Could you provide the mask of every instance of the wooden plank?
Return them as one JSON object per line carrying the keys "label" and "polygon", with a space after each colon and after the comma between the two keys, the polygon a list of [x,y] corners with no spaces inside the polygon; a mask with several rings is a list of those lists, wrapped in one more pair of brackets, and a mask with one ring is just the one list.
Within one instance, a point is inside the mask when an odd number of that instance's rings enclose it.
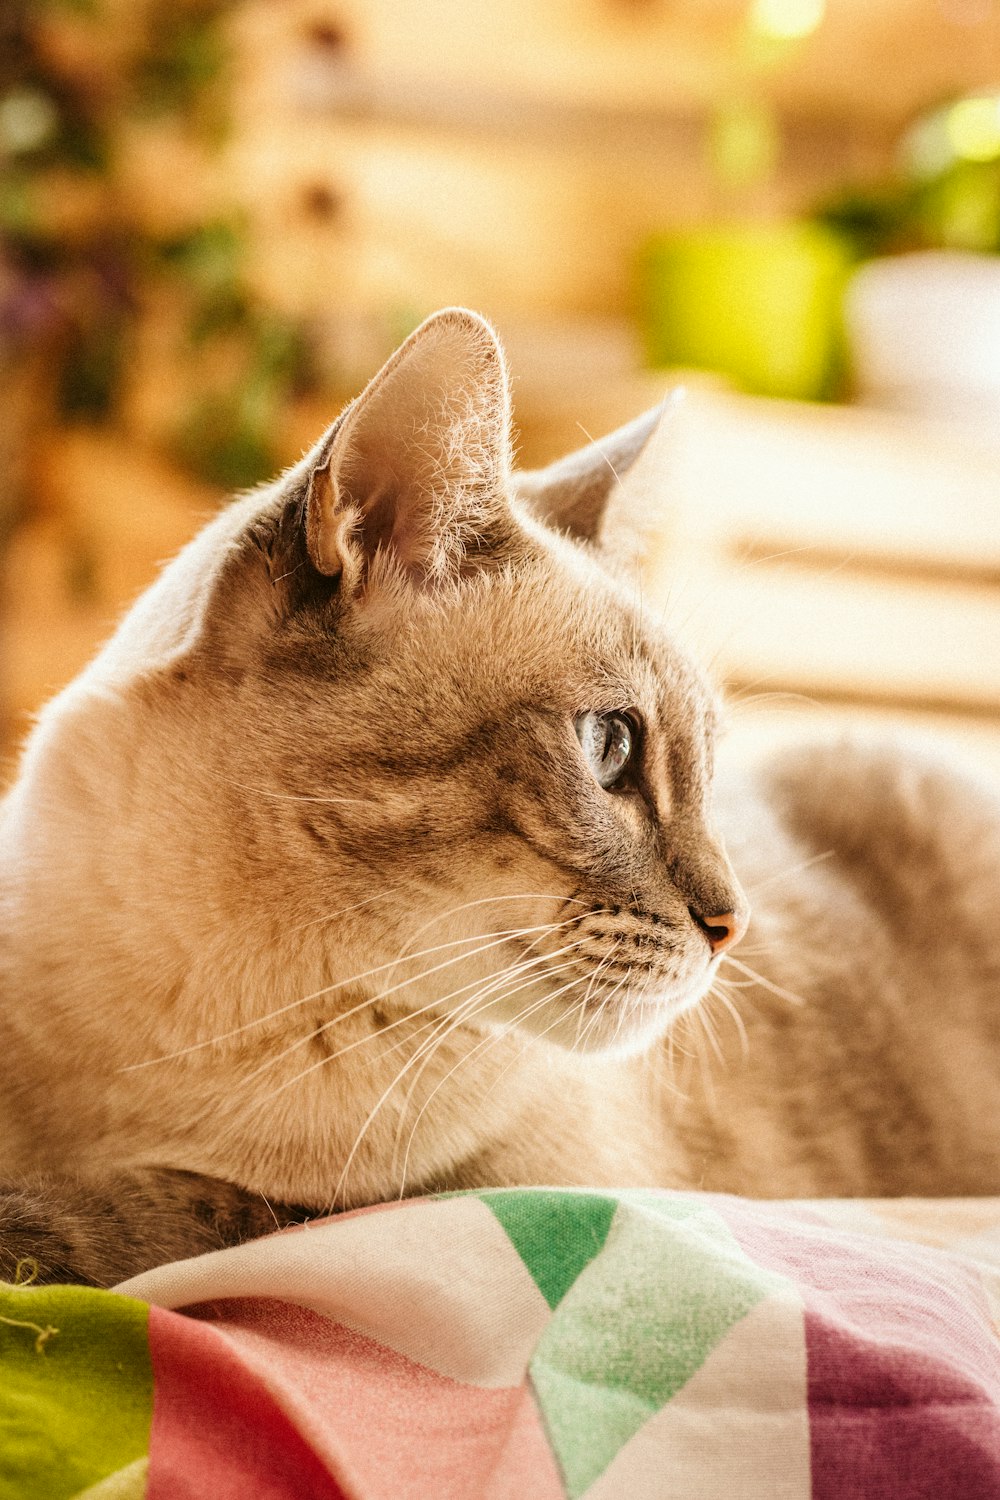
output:
{"label": "wooden plank", "polygon": [[[234,183],[254,186],[246,205],[252,227],[251,274],[269,303],[296,313],[321,313],[331,305],[349,313],[427,313],[439,306],[462,301],[495,318],[543,312],[624,310],[631,295],[631,268],[642,211],[641,180],[630,209],[622,181],[603,175],[585,157],[568,163],[562,155],[513,140],[486,158],[475,140],[386,127],[328,124],[308,130],[287,124],[244,135],[232,148],[230,169]],[[311,224],[302,208],[318,187],[339,204],[336,222]],[[689,173],[678,198],[706,201],[704,185]]]}
{"label": "wooden plank", "polygon": [[662,555],[648,590],[652,599],[664,601],[666,623],[689,643],[700,659],[710,659],[720,680],[823,693],[845,699],[1000,714],[1000,592],[993,588],[941,583],[918,585],[907,579],[815,573],[780,563],[743,566],[687,555],[672,562]]}
{"label": "wooden plank", "polygon": [[[721,679],[872,705],[904,704],[1000,717],[1000,473],[1000,451],[976,450],[951,434],[914,421],[859,410],[767,402],[711,388],[697,377],[685,403],[674,409],[651,461],[649,505],[660,512],[645,584],[648,607],[664,610],[701,660],[714,659]],[[534,360],[532,458],[543,460],[647,407],[683,374],[621,378],[608,393],[568,388],[553,373],[547,393],[542,354]],[[564,373],[563,363],[552,360],[550,370]]]}
{"label": "wooden plank", "polygon": [[995,83],[995,61],[1000,52],[1000,15],[994,6],[976,25],[958,25],[935,0],[831,0],[821,26],[812,36],[779,52],[781,67],[756,66],[747,45],[747,0],[691,0],[685,4],[624,4],[611,0],[492,0],[489,6],[458,0],[428,0],[416,7],[388,0],[252,0],[240,7],[236,29],[251,53],[275,60],[291,38],[304,50],[312,39],[315,65],[333,75],[346,66],[359,66],[393,86],[415,78],[471,93],[503,89],[528,106],[532,98],[575,101],[606,109],[627,105],[659,110],[682,107],[712,108],[749,74],[758,89],[794,116],[868,123],[889,135],[910,120],[916,109],[962,90]]}
{"label": "wooden plank", "polygon": [[901,742],[927,745],[1000,789],[1000,723],[991,723],[981,717],[892,709],[812,703],[789,694],[784,700],[778,694],[776,699],[733,701],[720,747],[720,764],[741,764],[749,758],[764,757],[791,744],[857,732]]}
{"label": "wooden plank", "polygon": [[665,463],[664,481],[689,533],[707,548],[756,554],[800,549],[825,567],[836,557],[849,569],[853,561],[902,571],[927,570],[983,578],[1000,576],[1000,448],[976,447],[947,429],[909,418],[845,407],[822,407],[695,391],[691,393],[678,420],[677,441]]}

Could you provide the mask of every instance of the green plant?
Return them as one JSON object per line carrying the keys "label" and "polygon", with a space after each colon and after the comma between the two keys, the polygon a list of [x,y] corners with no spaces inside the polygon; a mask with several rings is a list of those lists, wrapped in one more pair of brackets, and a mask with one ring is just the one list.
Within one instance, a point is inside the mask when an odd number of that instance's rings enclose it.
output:
{"label": "green plant", "polygon": [[[246,228],[237,216],[197,223],[165,238],[153,235],[119,186],[120,133],[135,116],[165,120],[211,153],[224,137],[229,66],[225,20],[234,0],[136,0],[134,38],[126,49],[110,46],[103,0],[5,0],[0,18],[0,357],[46,344],[57,418],[113,424],[121,416],[132,358],[146,311],[166,292],[182,310],[176,361],[186,400],[167,448],[197,474],[227,487],[249,485],[275,469],[274,436],[284,405],[316,379],[312,342],[307,327],[265,305],[245,277]],[[77,198],[82,208],[69,231],[64,206]],[[58,45],[68,27],[74,46]]]}

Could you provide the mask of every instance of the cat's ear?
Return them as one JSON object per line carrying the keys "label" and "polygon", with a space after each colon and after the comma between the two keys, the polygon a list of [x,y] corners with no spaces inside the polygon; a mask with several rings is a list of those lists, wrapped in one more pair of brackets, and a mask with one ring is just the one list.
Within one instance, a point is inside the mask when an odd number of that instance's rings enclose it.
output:
{"label": "cat's ear", "polygon": [[469,552],[480,551],[506,507],[505,485],[510,461],[510,398],[504,356],[490,324],[474,313],[456,307],[430,316],[402,345],[335,425],[309,476],[305,516],[308,556],[318,573],[339,578],[344,592],[355,592],[378,565],[421,585],[459,570]]}
{"label": "cat's ear", "polygon": [[656,407],[601,440],[592,443],[545,468],[516,475],[514,479],[515,492],[541,520],[579,541],[590,543],[611,556],[624,558],[643,552],[647,533],[656,528],[662,505],[667,449],[682,392],[676,391]]}

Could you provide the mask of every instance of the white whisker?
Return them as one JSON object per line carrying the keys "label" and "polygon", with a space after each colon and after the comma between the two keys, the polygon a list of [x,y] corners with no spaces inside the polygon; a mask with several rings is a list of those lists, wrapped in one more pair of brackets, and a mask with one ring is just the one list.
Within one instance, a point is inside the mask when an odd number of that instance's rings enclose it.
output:
{"label": "white whisker", "polygon": [[[503,991],[489,1000],[488,1004],[462,1016],[462,1022],[471,1021],[495,1005],[505,1003],[514,995],[529,987],[541,978],[547,979],[570,970],[578,966],[577,959],[571,959],[564,964],[552,965],[544,954],[531,961],[536,970],[525,982]],[[397,1144],[406,1110],[430,1057],[427,1057],[411,1084],[400,1113],[400,1122],[397,1131]],[[501,987],[506,978],[519,977],[516,971],[500,975],[497,979],[474,996],[473,1000],[480,1001],[494,990]],[[514,1028],[522,1017],[522,1013],[513,1020],[504,1023],[505,1031]],[[575,943],[560,951],[569,952],[582,946],[582,943]],[[541,1003],[545,1003],[551,996],[541,996]],[[542,968],[542,973],[537,973],[537,968]],[[523,965],[522,970],[530,966]]]}
{"label": "white whisker", "polygon": [[391,887],[386,890],[377,892],[371,896],[353,904],[308,920],[289,928],[288,932],[298,932],[312,926],[334,921],[343,916],[382,900],[387,900],[404,892],[405,888],[401,886]]}
{"label": "white whisker", "polygon": [[702,1003],[712,999],[718,1000],[730,1015],[736,1027],[739,1036],[742,1056],[745,1062],[749,1059],[749,1040],[744,1022],[732,1000],[719,988],[713,986]]}
{"label": "white whisker", "polygon": [[[305,1004],[397,967],[403,962],[412,962],[420,958],[479,940],[480,934],[452,940],[384,962],[372,968],[320,989],[221,1034],[145,1061],[124,1066],[117,1071],[129,1072],[171,1061],[228,1040]],[[395,989],[422,979],[440,970],[509,940],[510,936],[521,936],[534,931],[551,930],[553,925],[562,926],[568,923],[544,924],[537,928],[518,928],[491,935],[496,940],[468,953],[458,955],[401,983]],[[390,990],[364,1000],[355,1010],[374,1003],[384,995],[394,991]]]}
{"label": "white whisker", "polygon": [[776,881],[790,878],[829,859],[835,855],[836,850],[829,849],[787,869],[780,871],[747,888],[749,896],[754,896],[758,892]]}
{"label": "white whisker", "polygon": [[[278,1095],[299,1083],[308,1075],[334,1061],[345,1054],[420,1015],[435,1010],[473,985],[481,984],[481,977],[468,982],[444,996],[437,996],[425,1005],[415,1010],[408,1011],[379,1030],[369,1033],[331,1054],[325,1056],[309,1066],[258,1101],[258,1105],[262,1106]],[[323,1032],[361,1007],[356,1007],[350,1011],[302,1037],[250,1074],[244,1082],[250,1081]],[[543,962],[545,957],[539,957],[501,971],[501,975],[505,976],[511,972],[517,973],[521,970]],[[374,1001],[380,1001],[395,991],[391,990],[374,997]],[[460,1006],[465,1006],[468,1001],[463,1001]],[[574,944],[569,947],[581,946]]]}
{"label": "white whisker", "polygon": [[[571,897],[561,897],[548,893],[520,893],[516,895],[501,895],[477,898],[461,904],[433,917],[416,929],[409,939],[411,943],[430,927],[444,921],[450,920],[460,913],[478,907],[503,901],[544,900],[559,901],[562,905],[575,904],[585,906],[588,904]],[[403,956],[407,956],[405,948]]]}
{"label": "white whisker", "polygon": [[[399,1196],[403,1196],[410,1152],[419,1123],[432,1101],[463,1063],[470,1060],[486,1045],[495,1045],[503,1033],[491,1036],[487,1034],[468,1054],[463,1054],[438,1083],[425,1100],[413,1123],[404,1156],[401,1170]],[[580,981],[573,979],[552,993],[545,995],[520,1012],[513,1022],[509,1023],[511,1028],[518,1026],[530,1015],[556,999]],[[557,1016],[549,1030],[561,1020],[562,1016]]]}
{"label": "white whisker", "polygon": [[369,806],[378,802],[379,798],[367,797],[355,797],[336,795],[302,794],[277,792],[261,786],[242,782],[234,778],[216,773],[215,779],[222,783],[268,800],[299,803],[345,804],[363,806]]}
{"label": "white whisker", "polygon": [[805,998],[773,983],[759,974],[751,968],[727,954],[723,961],[732,965],[754,982],[792,1004],[799,1006],[806,1005]]}

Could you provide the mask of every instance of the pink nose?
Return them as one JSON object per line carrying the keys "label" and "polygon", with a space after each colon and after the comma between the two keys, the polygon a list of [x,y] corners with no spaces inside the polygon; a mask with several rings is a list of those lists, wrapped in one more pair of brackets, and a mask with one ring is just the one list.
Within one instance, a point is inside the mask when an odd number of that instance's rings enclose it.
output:
{"label": "pink nose", "polygon": [[748,925],[748,914],[744,912],[729,912],[705,918],[691,908],[691,915],[706,936],[714,958],[739,941],[745,933]]}

